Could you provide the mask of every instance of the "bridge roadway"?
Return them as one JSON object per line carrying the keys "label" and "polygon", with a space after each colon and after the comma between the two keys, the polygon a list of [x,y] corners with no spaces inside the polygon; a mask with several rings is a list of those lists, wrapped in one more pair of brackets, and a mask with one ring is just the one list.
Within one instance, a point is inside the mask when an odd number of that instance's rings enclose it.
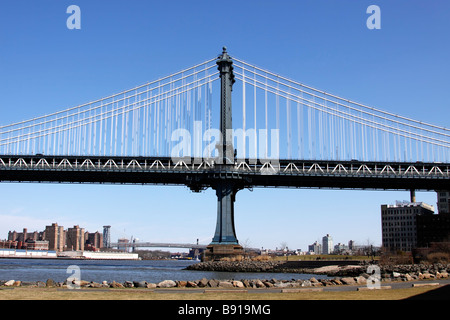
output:
{"label": "bridge roadway", "polygon": [[201,191],[224,180],[232,181],[237,189],[261,187],[314,188],[405,190],[450,190],[450,163],[395,162],[345,161],[284,160],[274,161],[239,159],[235,160],[234,165],[220,165],[211,160],[187,158],[173,160],[168,157],[115,157],[27,155],[0,155],[0,182],[41,182],[74,183],[174,185],[185,185],[193,191]]}

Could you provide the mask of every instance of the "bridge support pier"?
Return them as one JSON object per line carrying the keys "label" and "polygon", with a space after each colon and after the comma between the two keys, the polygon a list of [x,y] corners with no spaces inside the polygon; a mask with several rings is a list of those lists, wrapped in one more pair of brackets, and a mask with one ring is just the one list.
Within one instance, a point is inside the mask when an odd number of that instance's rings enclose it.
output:
{"label": "bridge support pier", "polygon": [[215,233],[211,243],[208,246],[205,252],[204,261],[214,260],[220,260],[224,258],[234,258],[243,255],[243,248],[239,244],[236,236],[234,220],[234,203],[237,190],[233,183],[225,180],[224,182],[220,183],[214,187],[218,199],[217,210],[217,220]]}

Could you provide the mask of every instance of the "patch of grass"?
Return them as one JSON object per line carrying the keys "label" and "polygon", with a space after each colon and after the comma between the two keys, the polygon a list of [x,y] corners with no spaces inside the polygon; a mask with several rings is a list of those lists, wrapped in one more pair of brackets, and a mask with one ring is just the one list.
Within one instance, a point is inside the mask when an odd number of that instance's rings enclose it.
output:
{"label": "patch of grass", "polygon": [[311,292],[280,293],[272,292],[261,292],[249,290],[248,292],[223,292],[217,291],[211,292],[207,292],[191,290],[185,293],[180,290],[175,291],[165,290],[161,292],[141,289],[94,290],[96,289],[76,290],[62,290],[55,288],[19,288],[8,290],[0,290],[0,300],[399,300],[423,293],[436,288],[430,287],[417,287],[401,289],[359,291],[333,291]]}

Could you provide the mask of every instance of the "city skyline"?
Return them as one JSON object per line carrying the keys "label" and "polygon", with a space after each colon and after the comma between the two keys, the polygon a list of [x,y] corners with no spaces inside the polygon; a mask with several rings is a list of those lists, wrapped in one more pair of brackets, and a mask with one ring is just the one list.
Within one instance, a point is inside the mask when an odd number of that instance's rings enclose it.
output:
{"label": "city skyline", "polygon": [[[446,40],[449,30],[446,13],[450,7],[445,1],[437,1],[432,4],[422,1],[361,1],[356,4],[351,1],[262,1],[258,3],[231,1],[230,21],[222,21],[219,4],[205,2],[196,4],[174,1],[170,3],[127,3],[123,1],[60,1],[56,3],[45,0],[38,3],[3,1],[0,12],[0,58],[1,112],[0,126],[78,105],[159,78],[216,55],[225,44],[231,54],[285,76],[313,86],[396,114],[447,127],[450,103],[447,95],[450,46]],[[209,243],[214,235],[217,201],[214,191],[209,189],[199,194],[192,193],[187,187],[53,184],[1,183],[0,235],[20,226],[30,229],[57,222],[61,225],[82,225],[88,230],[96,230],[106,224],[112,226],[112,238],[131,236],[145,241],[164,242]],[[285,242],[291,248],[306,248],[325,234],[331,234],[336,243],[351,240],[363,244],[369,241],[381,246],[381,205],[409,199],[409,191],[256,189],[239,191],[235,205],[236,234],[240,242],[249,242],[252,247],[274,248]],[[71,30],[66,27],[67,7],[76,3],[81,9],[81,30]],[[365,24],[369,16],[365,11],[371,3],[381,7],[381,30],[369,30]],[[417,200],[436,206],[436,192],[416,192]]]}
{"label": "city skyline", "polygon": [[[106,249],[108,246],[104,238],[105,234],[105,228],[110,230],[111,226],[103,226],[103,231],[96,230],[95,232],[91,232],[82,226],[76,225],[64,229],[64,225],[60,225],[56,222],[45,226],[43,230],[35,229],[36,230],[29,229],[24,225],[21,230],[12,229],[8,231],[8,235],[4,238],[0,237],[0,241],[13,241],[11,242],[19,241],[24,243],[28,240],[45,241],[45,234],[48,230],[57,229],[62,231],[60,232],[68,232],[72,229],[81,230],[79,236],[82,234],[86,235],[95,234],[99,234],[102,240],[101,241]],[[271,248],[264,248],[264,250],[283,250],[307,252],[310,254],[311,250],[308,248],[312,245],[309,245],[307,250],[299,248],[289,248],[287,243],[282,242],[279,247]],[[329,253],[322,252],[325,254],[331,254],[335,245],[342,245],[349,246],[340,242],[335,244],[334,243],[331,235],[327,234],[323,237],[321,245],[325,242],[325,238],[329,238]],[[119,238],[110,242],[118,243],[122,240],[128,240],[130,245],[134,242],[132,237],[130,238]],[[347,244],[353,243],[353,240],[348,240]],[[170,250],[170,247],[160,247],[165,249]],[[174,247],[177,252],[181,248]],[[71,248],[65,248],[65,250],[71,250]],[[133,239],[138,242],[139,244],[139,239]],[[72,249],[76,251],[80,249]],[[256,249],[263,249],[261,248],[253,248]],[[246,246],[248,244],[242,244]],[[151,248],[146,250],[152,250]]]}
{"label": "city skyline", "polygon": [[[23,226],[21,230],[12,229],[8,231],[8,235],[4,238],[0,237],[0,241],[20,241],[25,242],[28,240],[47,240],[45,239],[34,239],[42,236],[46,233],[48,229],[57,228],[63,232],[67,232],[73,229],[81,230],[81,234],[87,234],[91,235],[95,234],[99,234],[102,240],[101,241],[106,249],[107,248],[106,241],[104,238],[106,228],[110,230],[112,226],[103,226],[103,231],[96,230],[95,232],[91,232],[82,226],[75,225],[64,230],[64,226],[55,222],[50,225],[46,225],[42,231],[38,229],[33,230],[26,227],[28,226]],[[326,234],[320,243],[316,239],[315,243],[318,243],[322,248],[326,237],[329,244],[328,252],[320,252],[323,254],[332,254],[334,250],[335,246],[343,245],[350,248],[350,242],[354,246],[369,246],[374,244],[372,243],[363,243],[355,244],[353,240],[349,239],[344,243],[339,242],[335,243],[332,236],[330,234]],[[290,248],[286,242],[282,242],[276,248],[257,248],[253,247],[254,249],[269,250],[282,250],[297,251],[310,254],[315,251],[310,249],[311,245],[308,245],[308,248]],[[168,251],[183,251],[183,248],[172,247],[159,247],[161,248],[148,247],[146,250],[164,249]],[[139,243],[139,239],[129,238],[120,238],[114,239],[110,242],[118,243],[122,240],[128,240],[130,245],[133,241],[133,240]],[[247,243],[243,243],[244,247],[251,248],[250,244],[247,240]],[[71,250],[71,248],[65,248],[65,250]],[[13,240],[10,238],[18,239],[20,240]],[[197,243],[200,244],[207,244],[205,243]],[[187,252],[189,249],[185,249]]]}
{"label": "city skyline", "polygon": [[[272,241],[273,246],[256,243],[251,237],[243,238],[239,238],[240,242],[249,247],[272,249],[280,248],[284,244],[291,249],[300,249],[305,252],[314,241],[322,242],[323,235],[330,234],[333,238],[333,243],[348,243],[351,239],[357,246],[372,245],[379,247],[381,246],[381,204],[378,205],[379,219],[376,224],[369,227],[376,228],[380,230],[378,243],[376,238],[364,237],[365,229],[362,233],[356,230],[352,233],[348,234],[348,229],[342,231],[332,225],[339,219],[332,219],[329,224],[325,223],[314,223],[314,217],[310,217],[308,221],[309,228],[314,230],[309,238],[296,236],[297,232],[305,227],[301,225],[289,225],[289,230],[293,230],[291,234],[284,237],[280,237],[278,242]],[[69,223],[61,223],[57,221],[27,217],[2,216],[2,219],[5,223],[0,228],[7,231],[1,233],[7,235],[8,232],[14,230],[20,233],[23,228],[27,228],[30,233],[39,230],[44,225],[50,225],[55,222],[64,227],[67,225],[80,225],[88,232],[101,232],[105,223],[99,222],[95,224],[87,217],[91,216],[89,209],[85,216],[83,215],[85,219],[83,223],[78,222],[69,215],[58,215],[62,221],[72,221]],[[111,238],[114,243],[118,238],[136,239],[143,242],[187,243],[195,243],[198,239],[200,244],[208,244],[212,237],[208,235],[209,229],[205,227],[200,233],[191,232],[191,237],[176,237],[171,233],[162,237],[156,238],[145,238],[146,232],[145,227],[139,228],[135,227],[132,231],[127,230],[127,226],[126,221],[120,225],[111,225]],[[403,192],[397,191],[393,192],[385,191],[357,191],[360,192],[372,192],[377,194],[384,193],[409,195],[409,192]],[[418,202],[426,202],[419,199],[428,197],[430,192],[417,192]],[[241,216],[236,222],[237,233],[250,234],[244,230],[240,231],[241,221]],[[336,203],[342,208],[337,210],[338,214],[341,209],[341,215],[345,210],[345,201]],[[321,190],[321,192],[335,192],[348,193],[348,191],[336,190]],[[171,222],[158,224],[162,228],[170,228]],[[210,226],[214,226],[215,218],[212,214],[212,217],[208,217]],[[175,228],[179,232],[183,232],[183,228],[177,225]],[[436,203],[432,204],[437,214],[437,208]],[[29,222],[31,225],[21,225],[22,222]],[[214,195],[210,195],[210,202],[213,202]],[[8,222],[16,228],[8,228]],[[396,201],[410,201],[407,199],[398,199]],[[27,184],[31,190],[34,184]],[[207,208],[202,214],[208,215]],[[250,219],[243,223],[251,223]],[[395,200],[392,202],[387,205],[395,204]],[[196,236],[203,233],[204,237]],[[291,190],[299,192],[306,190]],[[436,197],[436,193],[432,192],[430,193]],[[180,249],[173,249],[176,251],[184,251]],[[281,220],[279,225],[284,225]],[[323,228],[326,224],[330,227]],[[54,204],[57,208],[60,204]],[[140,234],[138,230],[144,230]],[[277,235],[280,231],[274,231]],[[333,232],[325,231],[327,230],[333,230]],[[170,247],[165,249],[171,251]],[[23,189],[23,183],[20,187]],[[29,211],[24,208],[23,211]],[[78,187],[82,188],[83,184]],[[48,185],[46,189],[52,185]],[[187,188],[183,188],[188,192]],[[361,201],[357,203],[363,204]],[[121,229],[122,225],[125,228]],[[328,208],[332,207],[331,204]],[[195,225],[195,222],[191,226]]]}

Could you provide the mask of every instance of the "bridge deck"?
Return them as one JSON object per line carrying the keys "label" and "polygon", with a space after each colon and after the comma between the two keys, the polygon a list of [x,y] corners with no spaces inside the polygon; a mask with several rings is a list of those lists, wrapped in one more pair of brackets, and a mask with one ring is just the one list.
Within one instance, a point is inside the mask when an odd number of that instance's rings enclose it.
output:
{"label": "bridge deck", "polygon": [[315,188],[369,189],[420,190],[450,190],[450,163],[365,162],[356,160],[350,161],[281,160],[277,161],[240,159],[236,160],[234,165],[224,166],[216,163],[212,160],[186,159],[173,159],[166,157],[145,158],[141,157],[130,157],[46,156],[40,155],[30,156],[6,155],[0,157],[0,181],[19,182],[49,182],[137,184],[172,185],[185,185],[196,191],[207,188],[224,179],[235,181],[238,188],[266,187]]}

